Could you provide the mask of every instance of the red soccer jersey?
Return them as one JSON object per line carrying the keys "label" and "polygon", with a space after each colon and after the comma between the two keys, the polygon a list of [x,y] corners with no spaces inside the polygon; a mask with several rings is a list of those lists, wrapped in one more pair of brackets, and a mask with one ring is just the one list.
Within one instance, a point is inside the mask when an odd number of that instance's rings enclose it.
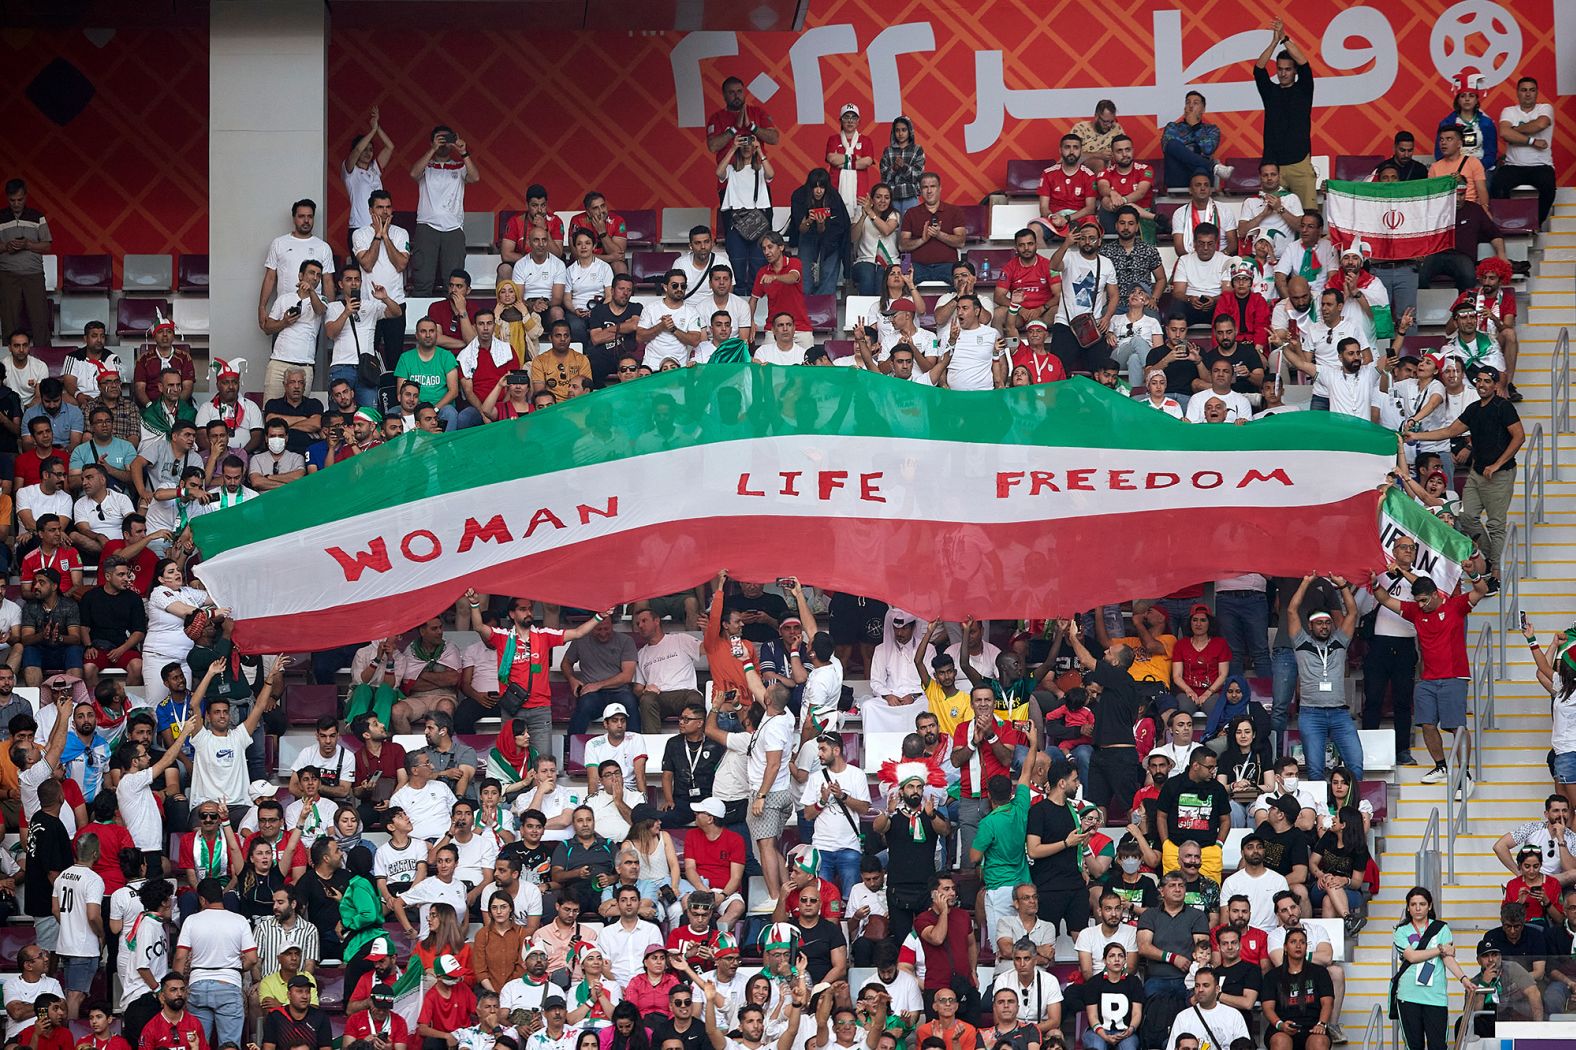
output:
{"label": "red soccer jersey", "polygon": [[[844,905],[842,894],[836,885],[823,878],[818,878],[821,903],[820,916],[835,923],[841,921]],[[800,893],[799,889],[792,889],[787,892],[785,907],[787,915],[797,916]]]}
{"label": "red soccer jersey", "polygon": [[[1249,926],[1240,933],[1242,961],[1258,966],[1267,955],[1267,933],[1255,927]],[[1227,926],[1223,924],[1212,929],[1210,934],[1211,946],[1218,950],[1218,933]]]}
{"label": "red soccer jersey", "polygon": [[14,464],[15,489],[19,490],[30,485],[40,484],[44,462],[51,458],[57,458],[63,463],[67,462],[69,454],[57,449],[51,449],[47,455],[40,459],[36,450],[24,451],[16,456]]}
{"label": "red soccer jersey", "polygon": [[1035,354],[1026,343],[1021,343],[1013,355],[1012,362],[1014,367],[1022,365],[1029,369],[1031,381],[1036,384],[1062,381],[1068,378],[1065,368],[1059,357],[1052,353]]}
{"label": "red soccer jersey", "polygon": [[[1505,322],[1514,323],[1517,313],[1517,303],[1514,289],[1502,288],[1492,295],[1485,293],[1480,287],[1460,293],[1451,308],[1451,312],[1464,303],[1471,302],[1480,315],[1486,314]],[[1488,321],[1484,319],[1479,324],[1478,330],[1486,334],[1494,334]]]}
{"label": "red soccer jersey", "polygon": [[1466,620],[1472,608],[1466,594],[1457,592],[1432,611],[1424,614],[1417,602],[1401,602],[1400,615],[1416,627],[1422,662],[1422,679],[1427,680],[1440,680],[1471,677],[1466,646]]}
{"label": "red soccer jersey", "polygon": [[[149,591],[154,578],[154,571],[157,565],[157,560],[152,551],[145,547],[136,557],[127,560],[134,573],[134,590],[141,595],[146,595]],[[104,559],[119,553],[124,560],[126,556],[120,552],[127,544],[124,538],[106,541],[102,554]]]}
{"label": "red soccer jersey", "polygon": [[687,922],[669,934],[665,944],[670,953],[678,955],[686,959],[690,965],[703,972],[708,972],[715,967],[714,957],[707,958],[699,954],[697,950],[701,945],[715,950],[718,944],[719,931],[711,929],[698,933],[691,929]]}
{"label": "red soccer jersey", "polygon": [[[308,866],[308,855],[298,842],[290,858],[286,858],[282,852],[289,835],[285,832],[277,842],[272,844],[275,854],[275,862],[287,882],[294,882],[291,873],[294,868],[304,868]],[[253,843],[260,839],[261,832],[254,832],[243,841],[242,858],[250,857]]]}
{"label": "red soccer jersey", "polygon": [[71,585],[70,574],[72,570],[81,571],[81,561],[74,548],[62,547],[46,555],[41,546],[26,554],[22,562],[20,578],[25,581],[31,580],[40,568],[51,568],[59,572],[63,587],[69,590]]}
{"label": "red soccer jersey", "polygon": [[[807,315],[803,285],[803,269],[799,260],[784,256],[780,261],[782,265],[775,269],[769,266],[764,267],[756,273],[751,295],[758,298],[765,297],[768,309],[768,318],[784,311],[794,318],[796,332],[810,332],[812,327]],[[780,275],[791,271],[801,274],[798,281],[764,280],[769,275]]]}
{"label": "red soccer jersey", "polygon": [[1091,198],[1096,196],[1095,176],[1089,169],[1081,165],[1070,175],[1059,165],[1044,169],[1037,193],[1039,197],[1048,198],[1050,213],[1082,210]]}
{"label": "red soccer jersey", "polygon": [[75,1050],[132,1050],[128,1041],[121,1036],[113,1035],[101,1038],[89,1034],[86,1038],[76,1044]]}
{"label": "red soccer jersey", "polygon": [[143,1027],[139,1041],[139,1050],[157,1050],[162,1047],[178,1047],[196,1050],[208,1050],[208,1044],[203,1024],[189,1011],[183,1012],[180,1021],[172,1025],[160,1009]]}
{"label": "red soccer jersey", "polygon": [[[135,361],[132,380],[134,387],[140,385],[150,401],[158,400],[160,395],[159,374],[166,368],[172,368],[178,371],[183,382],[190,381],[195,382],[195,370],[193,361],[186,351],[178,347],[174,348],[169,360],[161,360],[154,348],[150,347]],[[130,390],[124,396],[133,396]]]}
{"label": "red soccer jersey", "polygon": [[1016,255],[1001,269],[997,287],[997,296],[1003,301],[1015,291],[1023,291],[1022,307],[1032,309],[1045,306],[1050,300],[1052,289],[1059,288],[1060,278],[1052,273],[1048,259],[1036,254],[1032,262],[1027,265]]}
{"label": "red soccer jersey", "polygon": [[[991,776],[999,774],[1011,777],[1010,767],[1001,763],[992,748],[988,747],[976,752],[960,770],[960,790],[962,797],[969,798],[981,797]],[[1010,723],[997,719],[995,729],[999,742],[1010,748],[1027,743],[1027,739]],[[974,723],[972,719],[956,726],[952,735],[953,748],[972,748],[972,738]]]}
{"label": "red soccer jersey", "polygon": [[710,840],[699,828],[687,831],[684,840],[684,857],[694,861],[697,872],[711,888],[719,891],[728,884],[731,874],[731,865],[735,863],[746,864],[745,844],[741,836],[731,830],[723,829],[716,841]]}
{"label": "red soccer jersey", "polygon": [[[463,340],[459,319],[455,316],[451,301],[446,297],[431,304],[425,316],[439,326],[440,333],[454,339]],[[467,301],[465,314],[473,323],[478,307],[474,303]]]}
{"label": "red soccer jersey", "polygon": [[347,1019],[344,1033],[346,1045],[355,1040],[370,1040],[375,1035],[379,1035],[392,1045],[409,1044],[409,1027],[398,1013],[391,1011],[387,1020],[381,1026],[374,1020],[369,1009],[353,1015]]}
{"label": "red soccer jersey", "polygon": [[1147,209],[1152,207],[1155,178],[1153,170],[1146,166],[1134,163],[1126,174],[1122,173],[1114,167],[1107,167],[1098,178],[1108,183],[1113,190],[1125,197],[1133,193],[1139,184],[1146,182],[1150,185],[1141,198],[1131,203]]}
{"label": "red soccer jersey", "polygon": [[418,1018],[418,1025],[426,1025],[439,1031],[454,1032],[469,1026],[476,1006],[476,997],[469,985],[462,982],[452,986],[451,994],[446,997],[440,994],[438,984],[428,990],[423,999]]}
{"label": "red soccer jersey", "polygon": [[[525,706],[531,708],[551,707],[551,693],[549,677],[551,649],[564,643],[564,631],[533,628],[529,631],[528,645],[520,645],[517,638],[507,682],[525,690],[528,698]],[[505,652],[512,632],[493,628],[486,641],[488,645],[502,656]],[[500,682],[505,680],[500,669]]]}
{"label": "red soccer jersey", "polygon": [[[1547,913],[1547,905],[1528,895],[1524,896],[1524,891],[1529,888],[1523,878],[1518,875],[1507,883],[1502,903],[1522,902],[1525,906],[1527,920],[1536,920],[1544,918]],[[1560,900],[1561,889],[1558,882],[1553,876],[1543,875],[1541,881],[1534,889],[1541,889],[1548,901],[1555,902]]]}
{"label": "red soccer jersey", "polygon": [[[595,239],[594,255],[606,255],[601,239],[593,228],[586,213],[582,212],[572,217],[569,223],[568,234],[572,237],[577,230],[583,229],[591,233]],[[627,237],[627,225],[624,219],[616,213],[608,211],[605,234],[620,237]]]}
{"label": "red soccer jersey", "polygon": [[[707,119],[706,134],[708,138],[725,130],[742,127],[747,129],[752,124],[759,128],[775,128],[771,115],[761,107],[746,102],[741,112],[735,112],[725,108],[714,112]],[[722,149],[715,154],[715,159],[720,161],[727,151],[729,143],[724,143]]]}
{"label": "red soccer jersey", "polygon": [[[527,233],[525,224],[527,216],[523,213],[513,217],[506,222],[502,238],[513,241],[518,249],[525,247]],[[544,222],[552,244],[562,245],[565,240],[565,231],[563,221],[557,214],[549,213],[544,216]]]}

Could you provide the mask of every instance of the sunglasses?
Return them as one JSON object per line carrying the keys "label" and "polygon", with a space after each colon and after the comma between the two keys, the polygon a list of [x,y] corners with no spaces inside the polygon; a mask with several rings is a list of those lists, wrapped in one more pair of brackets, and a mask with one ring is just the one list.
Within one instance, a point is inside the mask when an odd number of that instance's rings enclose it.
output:
{"label": "sunglasses", "polygon": [[692,1000],[688,998],[683,999],[673,999],[671,1002],[673,1006],[691,1006]]}
{"label": "sunglasses", "polygon": [[633,373],[638,371],[638,366],[621,366],[616,370],[621,373]]}
{"label": "sunglasses", "polygon": [[212,822],[220,820],[219,814],[215,813],[201,813],[199,819],[204,822]]}

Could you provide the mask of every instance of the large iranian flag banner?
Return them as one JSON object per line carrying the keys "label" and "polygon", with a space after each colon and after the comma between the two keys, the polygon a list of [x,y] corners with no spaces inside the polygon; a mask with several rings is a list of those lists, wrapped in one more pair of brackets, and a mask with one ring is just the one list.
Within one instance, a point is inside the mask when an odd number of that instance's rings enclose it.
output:
{"label": "large iranian flag banner", "polygon": [[243,649],[318,649],[388,636],[446,607],[468,587],[590,609],[690,588],[724,567],[743,580],[795,575],[819,587],[879,598],[923,616],[1013,617],[1059,615],[1251,570],[1279,576],[1331,571],[1360,579],[1385,563],[1376,528],[1379,487],[1394,461],[1394,435],[1365,421],[1328,413],[1291,412],[1239,426],[1183,423],[1087,380],[988,392],[951,392],[851,369],[711,365],[652,376],[514,420],[443,435],[407,434],[366,454],[192,523],[204,558],[196,574],[236,619],[235,640]]}
{"label": "large iranian flag banner", "polygon": [[1407,260],[1450,249],[1454,244],[1456,181],[1454,176],[1392,183],[1332,180],[1326,183],[1324,212],[1331,241],[1338,251],[1359,238],[1370,246],[1373,260]]}
{"label": "large iranian flag banner", "polygon": [[1398,488],[1392,487],[1385,495],[1381,504],[1380,543],[1388,551],[1398,536],[1404,534],[1416,541],[1418,548],[1412,567],[1417,574],[1427,576],[1447,595],[1455,589],[1463,572],[1462,563],[1470,558],[1474,548],[1471,539],[1445,523]]}

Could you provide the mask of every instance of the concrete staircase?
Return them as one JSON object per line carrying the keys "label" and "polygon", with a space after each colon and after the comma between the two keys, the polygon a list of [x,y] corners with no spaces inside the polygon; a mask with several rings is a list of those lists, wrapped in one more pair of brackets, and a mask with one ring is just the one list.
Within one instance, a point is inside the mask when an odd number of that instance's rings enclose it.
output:
{"label": "concrete staircase", "polygon": [[[1498,924],[1499,905],[1510,874],[1492,853],[1493,842],[1516,825],[1538,817],[1553,785],[1544,759],[1550,744],[1549,700],[1537,682],[1531,655],[1517,634],[1507,648],[1507,673],[1501,678],[1496,667],[1494,728],[1483,732],[1482,777],[1468,803],[1468,834],[1456,839],[1456,882],[1445,885],[1439,914],[1451,924],[1463,968],[1474,970],[1473,949],[1482,932]],[[1354,1045],[1361,1040],[1372,1005],[1385,1003],[1391,971],[1391,935],[1403,912],[1403,901],[1414,880],[1414,861],[1432,811],[1437,807],[1443,824],[1446,803],[1444,786],[1421,784],[1428,758],[1418,733],[1413,750],[1421,765],[1397,770],[1399,796],[1383,829],[1380,891],[1371,902],[1369,923],[1348,950],[1345,969],[1347,990],[1341,1021]],[[1539,422],[1552,434],[1553,355],[1561,326],[1576,329],[1576,191],[1564,188],[1533,256],[1534,273],[1518,327],[1521,347],[1515,383],[1525,399],[1517,407],[1529,436]],[[1534,577],[1523,580],[1517,607],[1527,613],[1543,640],[1576,620],[1576,437],[1568,434],[1559,443],[1556,460],[1564,466],[1561,481],[1547,476],[1545,524],[1534,526],[1530,538]],[[1486,623],[1498,624],[1502,597],[1482,601],[1469,623],[1469,646]],[[1527,530],[1521,495],[1527,481],[1524,458],[1518,455],[1518,488],[1510,520]],[[1452,990],[1452,1016],[1462,1007],[1459,985]]]}

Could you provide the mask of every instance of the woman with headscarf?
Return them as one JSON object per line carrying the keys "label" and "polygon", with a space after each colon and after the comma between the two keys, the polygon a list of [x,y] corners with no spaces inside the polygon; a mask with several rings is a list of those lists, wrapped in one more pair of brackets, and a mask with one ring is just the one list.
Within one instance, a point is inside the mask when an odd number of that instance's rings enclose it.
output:
{"label": "woman with headscarf", "polygon": [[880,179],[891,187],[894,205],[901,216],[919,200],[919,178],[924,174],[926,162],[925,150],[916,143],[912,121],[904,115],[892,120],[888,147],[882,153],[879,163]]}
{"label": "woman with headscarf", "polygon": [[494,338],[510,345],[514,350],[519,369],[526,368],[535,356],[539,339],[542,332],[542,323],[535,313],[523,308],[520,286],[511,279],[500,279],[495,288],[496,301],[494,314],[495,318]]}
{"label": "woman with headscarf", "polygon": [[791,195],[787,236],[789,243],[796,251],[804,272],[804,295],[835,295],[843,263],[848,251],[850,224],[849,213],[841,198],[833,188],[830,176],[824,168],[815,168],[809,172],[804,184]]}
{"label": "woman with headscarf", "polygon": [[503,722],[499,729],[492,749],[487,756],[485,775],[497,779],[502,787],[503,798],[507,801],[514,796],[535,786],[534,766],[535,752],[527,722],[522,718],[515,718]]}
{"label": "woman with headscarf", "polygon": [[345,851],[345,864],[350,878],[339,899],[339,923],[343,929],[341,955],[346,962],[346,989],[353,991],[362,974],[374,968],[367,956],[372,944],[385,934],[383,905],[373,877],[374,851],[363,844]]}

